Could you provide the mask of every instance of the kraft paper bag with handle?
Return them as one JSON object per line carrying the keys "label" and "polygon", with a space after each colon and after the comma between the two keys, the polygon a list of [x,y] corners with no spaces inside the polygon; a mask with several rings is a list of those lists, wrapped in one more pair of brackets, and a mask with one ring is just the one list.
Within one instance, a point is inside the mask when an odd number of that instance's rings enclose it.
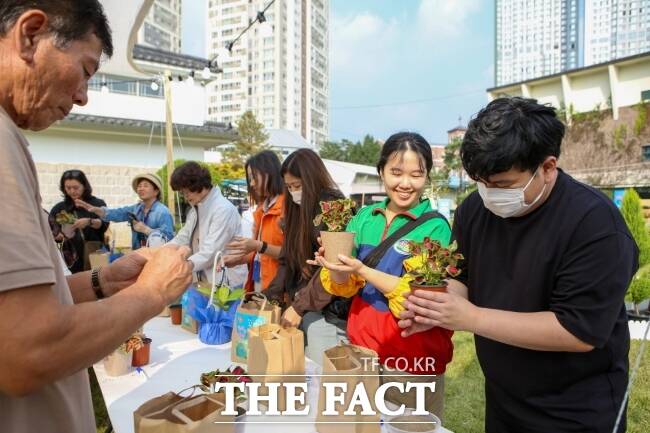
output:
{"label": "kraft paper bag with handle", "polygon": [[[323,374],[319,391],[318,408],[316,419],[316,430],[320,433],[380,433],[380,416],[374,402],[374,398],[380,382],[378,356],[376,352],[366,348],[349,344],[342,344],[326,350],[323,355]],[[335,403],[335,409],[338,415],[321,415],[326,408],[323,382],[346,383],[348,387],[343,404]],[[355,415],[342,415],[348,407],[355,389],[358,383],[363,383],[372,408],[378,415],[360,415],[361,407],[357,406]],[[327,424],[323,422],[339,422],[336,424]]]}
{"label": "kraft paper bag with handle", "polygon": [[[193,393],[197,386],[177,393],[170,392],[146,402],[134,411],[134,433],[208,433],[218,431],[222,433],[234,433],[234,417],[220,414],[225,408],[225,393],[204,394],[193,396]],[[182,398],[181,393],[193,388],[192,395]]]}
{"label": "kraft paper bag with handle", "polygon": [[269,303],[265,295],[261,293],[250,292],[244,294],[235,314],[233,330],[232,329],[231,361],[247,364],[248,358],[248,332],[251,328],[267,324],[279,324],[281,313],[280,306]]}
{"label": "kraft paper bag with handle", "polygon": [[[269,324],[249,329],[249,340],[248,345],[249,351],[248,372],[255,382],[264,383],[286,383],[291,382],[304,383],[305,377],[304,333],[296,328],[284,328],[276,324]],[[286,411],[286,391],[284,387],[280,387],[278,391],[278,411]],[[264,386],[259,390],[259,395],[268,395],[268,389]],[[296,404],[297,410],[302,410],[305,406]]]}

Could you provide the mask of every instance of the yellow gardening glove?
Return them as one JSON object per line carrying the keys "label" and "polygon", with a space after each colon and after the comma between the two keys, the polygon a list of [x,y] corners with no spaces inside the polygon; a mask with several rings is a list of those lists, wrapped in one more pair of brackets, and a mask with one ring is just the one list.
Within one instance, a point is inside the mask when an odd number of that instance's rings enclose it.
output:
{"label": "yellow gardening glove", "polygon": [[339,296],[349,298],[357,294],[359,290],[365,286],[365,280],[356,274],[352,274],[346,283],[340,284],[334,281],[331,277],[329,270],[325,268],[322,268],[320,274],[320,279],[325,291],[335,296]]}
{"label": "yellow gardening glove", "polygon": [[410,292],[410,288],[409,284],[413,278],[409,275],[405,275],[400,278],[399,282],[396,286],[392,291],[385,295],[388,301],[388,305],[391,312],[396,318],[400,318],[400,313],[405,310],[403,303],[405,299],[403,295],[407,292]]}

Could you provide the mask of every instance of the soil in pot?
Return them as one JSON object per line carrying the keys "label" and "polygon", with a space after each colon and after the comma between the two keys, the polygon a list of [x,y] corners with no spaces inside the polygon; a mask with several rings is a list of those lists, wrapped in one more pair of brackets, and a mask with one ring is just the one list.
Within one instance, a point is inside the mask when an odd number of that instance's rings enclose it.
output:
{"label": "soil in pot", "polygon": [[640,311],[638,315],[632,310],[628,310],[627,312],[628,320],[641,321],[646,321],[650,320],[650,313],[648,310],[644,311]]}

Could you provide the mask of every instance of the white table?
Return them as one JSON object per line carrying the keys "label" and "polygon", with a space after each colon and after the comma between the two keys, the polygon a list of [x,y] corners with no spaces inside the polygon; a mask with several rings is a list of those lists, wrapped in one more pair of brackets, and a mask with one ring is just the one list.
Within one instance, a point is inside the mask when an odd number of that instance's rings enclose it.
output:
{"label": "white table", "polygon": [[[200,342],[197,336],[171,324],[169,318],[157,317],[146,323],[144,327],[145,334],[152,339],[150,364],[142,367],[143,373],[133,371],[126,375],[114,377],[106,374],[102,363],[97,363],[94,368],[108,411],[115,433],[134,433],[133,412],[146,401],[171,391],[177,391],[198,384],[201,373],[217,369],[224,369],[233,364],[230,360],[230,344],[215,346],[206,345]],[[269,433],[273,432],[292,433],[308,433],[315,432],[314,421],[317,408],[317,392],[308,392],[311,414],[306,416],[276,417],[269,416],[251,417],[247,418],[260,424],[247,423],[244,429],[246,433]],[[306,366],[307,379],[310,384],[310,390],[317,390],[320,367],[308,359]],[[441,433],[452,433],[443,428]]]}

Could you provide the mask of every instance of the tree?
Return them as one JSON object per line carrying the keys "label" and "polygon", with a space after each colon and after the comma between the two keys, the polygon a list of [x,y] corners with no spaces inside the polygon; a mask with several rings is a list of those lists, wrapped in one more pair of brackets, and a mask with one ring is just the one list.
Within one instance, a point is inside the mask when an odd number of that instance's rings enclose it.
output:
{"label": "tree", "polygon": [[325,141],[320,147],[319,153],[321,158],[339,161],[344,161],[346,157],[346,151],[342,143],[331,141]]}
{"label": "tree", "polygon": [[382,145],[370,135],[365,135],[362,141],[352,142],[348,140],[344,139],[339,142],[326,142],[322,145],[319,154],[324,159],[330,159],[345,162],[374,166],[379,159]]}
{"label": "tree", "polygon": [[641,200],[638,194],[635,190],[630,188],[626,190],[622,201],[621,212],[628,227],[639,248],[639,267],[642,267],[650,263],[650,233],[648,231],[642,209]]}
{"label": "tree", "polygon": [[650,235],[644,219],[640,198],[637,192],[633,189],[627,189],[623,197],[621,211],[625,221],[639,249],[639,270],[635,275],[628,289],[626,300],[634,304],[635,313],[639,315],[639,304],[650,297]]}
{"label": "tree", "polygon": [[381,144],[370,135],[365,135],[362,141],[351,144],[347,148],[347,162],[355,163],[359,164],[372,166],[376,165],[379,159],[381,150]]}
{"label": "tree", "polygon": [[261,151],[271,148],[266,144],[269,137],[264,131],[264,125],[258,121],[252,111],[246,111],[237,122],[238,138],[232,145],[220,150],[224,163],[228,163],[235,170],[243,168],[247,159]]}

